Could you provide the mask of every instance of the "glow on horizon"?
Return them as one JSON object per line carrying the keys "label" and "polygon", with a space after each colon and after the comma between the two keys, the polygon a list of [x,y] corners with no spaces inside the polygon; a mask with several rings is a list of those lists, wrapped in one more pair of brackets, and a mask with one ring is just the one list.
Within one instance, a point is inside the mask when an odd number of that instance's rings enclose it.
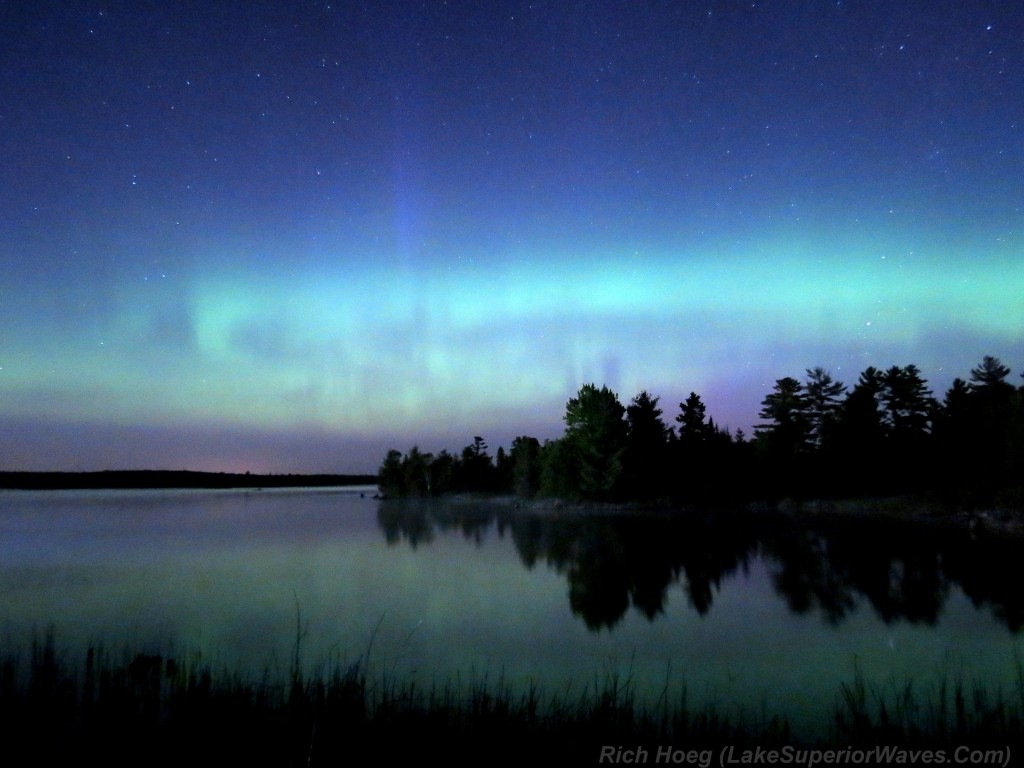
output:
{"label": "glow on horizon", "polygon": [[[69,420],[97,419],[126,424],[204,423],[277,429],[307,428],[366,435],[379,431],[431,435],[439,429],[475,433],[500,422],[515,432],[514,418],[546,412],[556,424],[567,397],[588,380],[610,385],[626,401],[643,389],[662,396],[668,420],[674,416],[672,399],[693,390],[701,393],[717,421],[750,430],[760,399],[727,404],[720,393],[730,380],[757,380],[764,391],[779,377],[819,364],[852,378],[865,366],[914,362],[923,368],[962,366],[955,374],[965,376],[969,365],[995,349],[966,349],[946,360],[916,352],[925,338],[949,335],[1017,341],[1024,319],[1024,259],[951,260],[947,254],[902,259],[869,247],[841,253],[833,243],[819,260],[780,247],[753,257],[712,258],[675,254],[557,254],[447,270],[433,268],[336,270],[280,267],[271,272],[237,268],[196,274],[163,296],[122,291],[122,302],[99,329],[70,329],[62,338],[36,339],[4,360],[8,412],[24,417],[59,414]],[[170,342],[155,333],[166,304],[176,303],[186,327]],[[820,356],[822,338],[833,352],[827,360]]]}

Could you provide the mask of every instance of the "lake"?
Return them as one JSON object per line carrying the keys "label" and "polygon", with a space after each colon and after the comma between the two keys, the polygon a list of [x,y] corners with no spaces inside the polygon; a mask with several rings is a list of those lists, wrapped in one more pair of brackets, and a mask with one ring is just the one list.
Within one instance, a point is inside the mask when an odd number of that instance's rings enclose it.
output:
{"label": "lake", "polygon": [[822,730],[841,687],[859,670],[873,685],[899,687],[907,680],[925,694],[944,677],[1013,692],[1024,623],[1024,548],[1016,541],[878,520],[677,514],[641,515],[530,513],[505,505],[464,501],[376,501],[372,488],[244,491],[0,491],[0,626],[6,645],[19,649],[52,626],[59,646],[74,654],[91,644],[149,652],[192,653],[245,674],[286,673],[297,643],[307,671],[336,662],[367,661],[372,676],[420,685],[501,681],[514,688],[534,682],[550,694],[581,694],[611,677],[630,684],[642,702],[686,693],[688,704],[751,720],[779,713],[801,734]]}

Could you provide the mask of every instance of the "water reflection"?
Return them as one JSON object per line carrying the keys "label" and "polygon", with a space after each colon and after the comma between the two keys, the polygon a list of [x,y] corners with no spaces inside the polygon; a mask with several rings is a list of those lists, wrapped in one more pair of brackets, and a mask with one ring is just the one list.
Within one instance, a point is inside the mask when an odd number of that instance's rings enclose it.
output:
{"label": "water reflection", "polygon": [[376,517],[389,545],[407,544],[413,548],[428,544],[440,533],[456,532],[480,544],[492,529],[499,537],[510,536],[526,569],[542,563],[566,577],[571,610],[592,630],[611,629],[633,608],[652,622],[664,613],[669,590],[677,585],[685,592],[689,606],[701,616],[708,615],[724,582],[746,571],[756,557],[767,563],[775,591],[794,614],[818,614],[830,625],[837,625],[867,604],[884,623],[906,622],[928,626],[937,623],[952,589],[959,588],[979,610],[987,610],[1014,634],[1024,626],[1024,594],[1017,588],[1024,576],[1024,543],[1003,537],[973,538],[961,531],[874,519],[801,518],[779,515],[620,514],[584,515],[527,512],[507,506],[436,501],[381,502]]}

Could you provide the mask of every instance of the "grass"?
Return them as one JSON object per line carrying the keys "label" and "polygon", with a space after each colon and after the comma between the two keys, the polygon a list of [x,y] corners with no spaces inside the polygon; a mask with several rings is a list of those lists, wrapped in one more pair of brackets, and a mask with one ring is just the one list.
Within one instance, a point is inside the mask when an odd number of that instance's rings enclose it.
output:
{"label": "grass", "polygon": [[[630,678],[609,672],[578,691],[547,692],[535,684],[517,691],[501,677],[423,686],[368,672],[370,651],[352,663],[334,662],[303,671],[298,650],[287,673],[276,678],[267,671],[255,679],[212,667],[198,654],[110,653],[93,646],[77,661],[58,648],[52,632],[36,639],[26,653],[9,652],[0,663],[0,718],[9,755],[27,751],[36,765],[91,758],[105,765],[243,765],[304,766],[366,764],[440,757],[445,764],[534,764],[540,756],[561,765],[594,765],[603,745],[643,745],[651,749],[670,744],[703,749],[783,746],[797,743],[784,720],[767,712],[746,720],[727,717],[711,706],[695,709],[687,705],[685,692],[674,698],[665,693],[652,705],[640,704]],[[837,695],[829,731],[815,746],[867,746],[883,744],[1020,746],[1024,732],[1024,673],[1018,664],[1017,681],[1007,690],[991,691],[946,678],[927,688],[906,683],[873,688],[858,670]]]}
{"label": "grass", "polygon": [[867,745],[883,742],[925,746],[962,744],[1003,746],[1024,744],[1024,669],[1019,658],[1015,662],[1016,669],[1015,680],[994,689],[976,683],[970,685],[959,675],[946,670],[926,685],[916,685],[912,680],[892,681],[883,686],[870,686],[859,669],[855,668],[853,681],[842,684],[832,720],[834,730],[830,737],[833,743]]}

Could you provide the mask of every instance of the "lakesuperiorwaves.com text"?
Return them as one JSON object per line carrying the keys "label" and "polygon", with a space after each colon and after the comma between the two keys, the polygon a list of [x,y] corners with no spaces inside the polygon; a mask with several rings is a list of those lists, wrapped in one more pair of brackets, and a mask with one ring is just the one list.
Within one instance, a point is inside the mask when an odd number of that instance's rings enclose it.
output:
{"label": "lakesuperiorwaves.com text", "polygon": [[600,747],[597,764],[618,765],[690,765],[702,768],[734,766],[790,765],[812,768],[816,766],[873,765],[898,765],[1009,766],[1012,752],[1009,746],[977,748],[966,745],[940,749],[914,749],[898,746],[852,747],[829,749],[802,748],[791,746],[773,748],[724,746],[718,749],[689,749],[672,746],[631,746],[609,745]]}

